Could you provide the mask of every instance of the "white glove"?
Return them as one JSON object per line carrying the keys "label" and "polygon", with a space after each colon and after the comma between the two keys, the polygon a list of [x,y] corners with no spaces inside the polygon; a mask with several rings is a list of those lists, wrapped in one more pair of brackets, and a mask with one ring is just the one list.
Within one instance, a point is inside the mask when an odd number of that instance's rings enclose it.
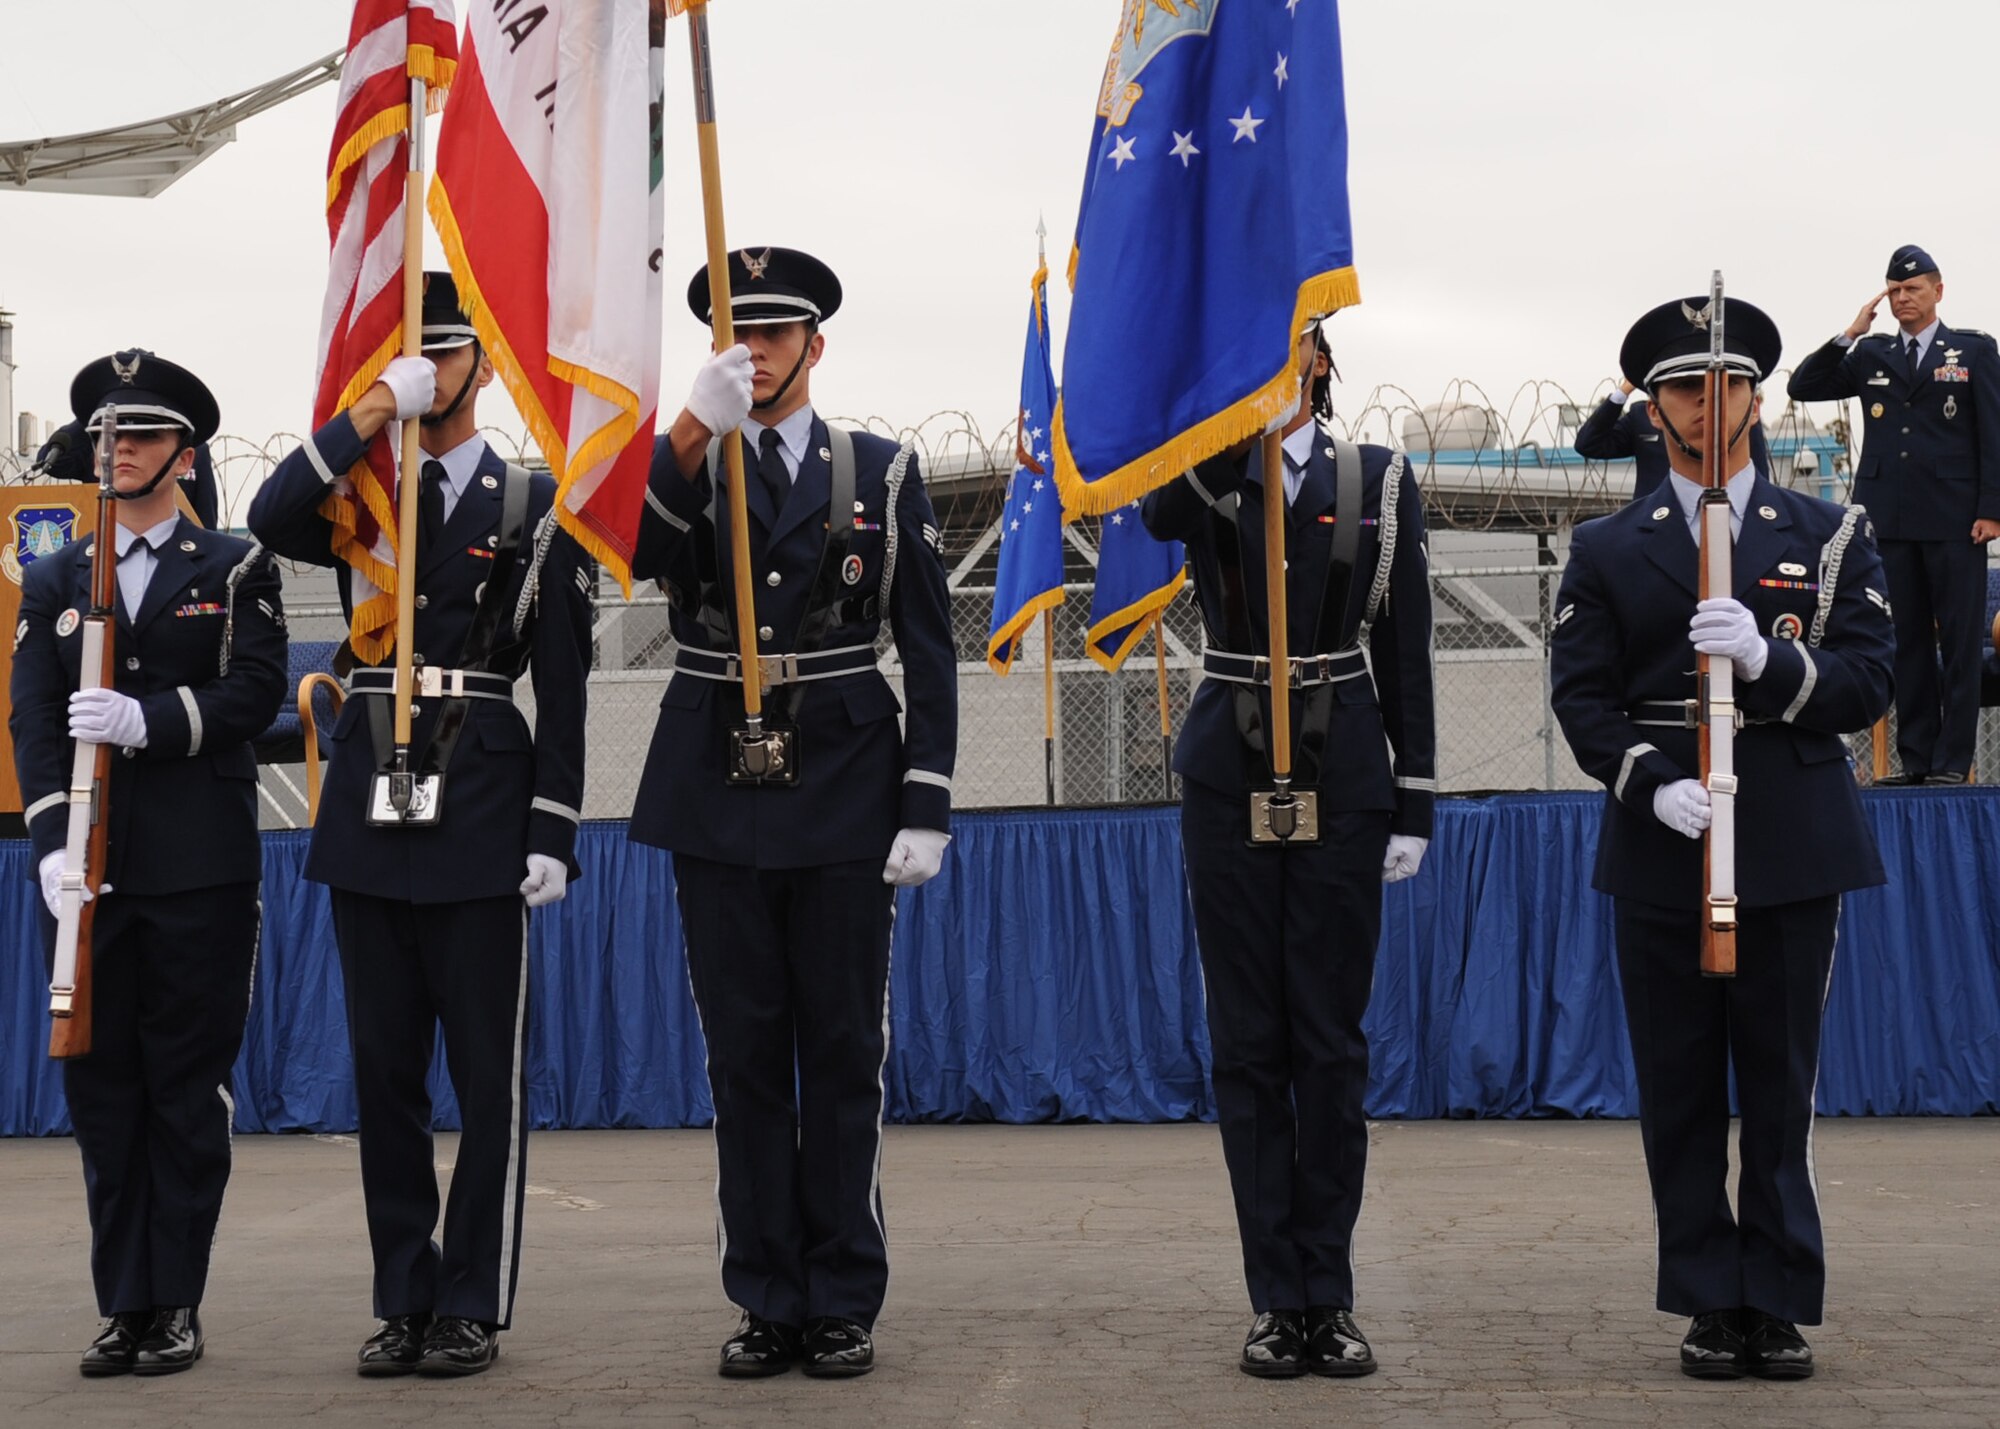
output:
{"label": "white glove", "polygon": [[68,702],[69,734],[75,740],[121,747],[144,748],[148,738],[142,708],[137,700],[108,688],[73,691]]}
{"label": "white glove", "polygon": [[740,343],[710,358],[698,371],[685,405],[687,412],[712,434],[720,435],[737,429],[752,410],[753,398],[754,365],[747,346]]}
{"label": "white glove", "polygon": [[1682,779],[1659,787],[1653,794],[1653,806],[1656,818],[1664,825],[1690,839],[1699,839],[1711,824],[1712,814],[1709,792],[1698,780]]}
{"label": "white glove", "polygon": [[[45,855],[39,864],[38,871],[42,894],[52,917],[60,917],[61,880],[65,869],[66,851],[60,847]],[[95,896],[87,886],[81,892],[81,901],[87,903]],[[102,891],[111,892],[107,884]]]}
{"label": "white glove", "polygon": [[526,860],[526,875],[519,889],[529,908],[536,908],[559,902],[565,897],[568,873],[565,863],[542,854],[528,853]]}
{"label": "white glove", "polygon": [[1429,843],[1427,838],[1391,834],[1389,839],[1383,863],[1382,881],[1386,884],[1398,882],[1411,877],[1417,873]]}
{"label": "white glove", "polygon": [[392,359],[378,380],[390,390],[396,401],[396,416],[400,421],[421,417],[430,411],[436,397],[436,366],[432,360],[424,357],[399,357]]}
{"label": "white glove", "polygon": [[1690,637],[1697,652],[1730,658],[1744,681],[1756,681],[1764,671],[1768,657],[1768,646],[1757,628],[1755,616],[1734,598],[1720,597],[1699,602],[1690,624]]}
{"label": "white glove", "polygon": [[950,836],[938,830],[915,828],[901,830],[896,836],[883,872],[883,882],[900,887],[919,886],[938,874]]}

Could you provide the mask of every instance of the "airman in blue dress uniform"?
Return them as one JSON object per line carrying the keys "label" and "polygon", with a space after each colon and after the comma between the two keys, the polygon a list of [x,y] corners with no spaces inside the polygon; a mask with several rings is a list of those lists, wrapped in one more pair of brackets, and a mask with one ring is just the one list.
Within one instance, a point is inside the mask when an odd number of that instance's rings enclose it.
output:
{"label": "airman in blue dress uniform", "polygon": [[1271,785],[1263,477],[1255,451],[1218,456],[1145,498],[1141,515],[1154,537],[1185,541],[1207,637],[1204,670],[1173,758],[1183,782],[1182,841],[1207,994],[1217,1105],[1255,1319],[1239,1361],[1244,1372],[1265,1377],[1367,1375],[1377,1363],[1354,1317],[1353,1235],[1364,1189],[1368,1050],[1362,1024],[1371,993],[1385,883],[1415,875],[1431,834],[1436,782],[1431,610],[1422,497],[1401,453],[1337,441],[1317,422],[1331,419],[1331,358],[1316,325],[1299,341],[1300,378],[1313,399],[1285,427],[1289,642],[1293,655],[1294,788],[1318,793],[1319,843],[1251,845],[1250,791]]}
{"label": "airman in blue dress uniform", "polygon": [[[50,916],[41,920],[44,949],[52,959],[74,738],[112,744],[107,868],[93,932],[93,1051],[63,1064],[64,1087],[85,1171],[97,1302],[109,1323],[80,1363],[86,1377],[187,1370],[204,1350],[199,1310],[231,1161],[231,1071],[244,1035],[260,921],[256,765],[250,743],[275,717],[286,689],[286,637],[278,572],[249,541],[204,529],[176,514],[173,490],[219,422],[216,401],[194,374],[147,351],[126,351],[90,364],[74,380],[70,398],[86,451],[106,408],[116,407],[117,526],[27,564],[12,672],[10,725],[26,819]],[[93,543],[113,539],[118,553],[114,688],[81,692],[82,614],[90,608]]]}
{"label": "airman in blue dress uniform", "polygon": [[[672,850],[691,982],[707,1043],[717,1155],[722,1285],[743,1319],[721,1350],[720,1373],[736,1378],[776,1374],[799,1362],[809,1375],[837,1377],[867,1372],[889,1268],[879,1181],[891,937],[897,891],[938,873],[948,839],[957,714],[957,665],[937,523],[911,451],[871,434],[830,428],[811,410],[809,382],[842,290],[826,265],[795,249],[742,249],[730,256],[733,322],[742,341],[711,359],[655,455],[634,570],[667,590],[678,651],[631,818],[632,839]],[[742,427],[759,652],[770,726],[787,732],[786,765],[759,774],[738,758],[745,706],[738,660],[729,522],[739,515],[739,493],[719,494],[720,445]],[[903,704],[878,667],[875,645],[886,621],[901,663]],[[710,320],[707,268],[688,289],[695,317]]]}
{"label": "airman in blue dress uniform", "polygon": [[[1657,1307],[1692,1319],[1680,1362],[1695,1377],[1799,1378],[1812,1373],[1812,1352],[1795,1326],[1820,1322],[1826,1272],[1812,1155],[1813,1093],[1842,892],[1885,881],[1841,735],[1867,726],[1887,708],[1893,639],[1881,568],[1863,513],[1774,486],[1749,459],[1755,387],[1778,366],[1779,332],[1758,308],[1726,299],[1728,413],[1706,412],[1703,372],[1710,360],[1705,298],[1661,305],[1634,324],[1620,354],[1625,376],[1652,398],[1674,471],[1656,493],[1576,529],[1558,598],[1552,653],[1553,706],[1580,767],[1607,788],[1593,885],[1613,897],[1618,963],[1639,1088],[1642,1131],[1659,1232]],[[1742,727],[1735,740],[1738,975],[1707,979],[1700,973],[1704,835],[1713,814],[1699,771],[1694,708],[1696,651],[1733,661]],[[1727,423],[1734,546],[1734,591],[1698,603],[1696,517],[1703,442]],[[1742,1115],[1739,1201],[1733,1214],[1727,1191],[1731,1068]]]}
{"label": "airman in blue dress uniform", "polygon": [[[1630,458],[1634,464],[1634,499],[1648,495],[1658,487],[1670,470],[1664,438],[1652,417],[1650,404],[1644,397],[1632,402],[1633,385],[1623,378],[1576,431],[1572,449],[1589,459],[1606,461]],[[1753,420],[1750,438],[1752,459],[1758,470],[1770,474],[1769,456],[1761,421]]]}
{"label": "airman in blue dress uniform", "polygon": [[[363,1376],[476,1374],[492,1365],[515,1302],[526,1178],[529,910],[561,900],[571,873],[584,784],[586,685],[592,650],[589,559],[553,520],[554,481],[507,464],[478,435],[474,402],[495,372],[459,306],[449,273],[426,274],[421,357],[393,359],[381,380],[282,461],[251,503],[250,526],[279,555],[335,569],[345,611],[353,612],[351,569],[333,550],[333,526],[320,510],[330,487],[391,420],[420,420],[422,519],[416,560],[414,747],[421,770],[441,775],[440,814],[430,823],[398,823],[379,799],[387,759],[394,662],[352,668],[305,873],[330,887],[356,1073],[363,1183],[375,1268],[373,1305],[381,1323],[359,1352]],[[439,1211],[427,1076],[438,1026],[463,1123],[440,1245],[433,1241]],[[532,732],[513,696],[522,674],[532,675],[536,713]]]}
{"label": "airman in blue dress uniform", "polygon": [[[1863,445],[1852,488],[1853,499],[1867,508],[1876,528],[1896,630],[1895,696],[1900,773],[1883,783],[1958,785],[1970,778],[1977,735],[1980,671],[1985,640],[1986,544],[2000,534],[2000,349],[1987,333],[1946,327],[1936,315],[1945,288],[1935,259],[1913,244],[1890,256],[1886,289],[1868,302],[1847,329],[1800,362],[1788,385],[1794,401],[1829,401],[1858,396],[1863,406]],[[1870,333],[1877,308],[1886,297],[1900,327],[1896,334]]]}

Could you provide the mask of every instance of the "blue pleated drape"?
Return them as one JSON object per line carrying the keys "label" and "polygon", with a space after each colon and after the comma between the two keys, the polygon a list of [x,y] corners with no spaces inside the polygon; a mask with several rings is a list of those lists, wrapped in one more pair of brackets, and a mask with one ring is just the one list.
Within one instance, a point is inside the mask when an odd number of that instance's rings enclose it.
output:
{"label": "blue pleated drape", "polygon": [[[899,898],[886,1111],[892,1121],[1172,1121],[1212,1117],[1202,990],[1172,808],[962,813],[941,879]],[[1389,889],[1369,1027],[1373,1059],[1368,1109],[1376,1117],[1632,1116],[1637,1108],[1613,960],[1610,903],[1588,887],[1600,805],[1597,795],[1558,794],[1443,801],[1423,874]],[[1825,1114],[1987,1114],[2000,1104],[2000,791],[1875,791],[1864,800],[1892,882],[1847,898],[1827,1015],[1818,1103]],[[686,977],[668,856],[627,842],[622,823],[585,824],[569,899],[533,919],[530,1100],[539,1127],[702,1126],[710,1117],[702,1037]],[[307,835],[282,832],[265,837],[264,927],[250,1022],[234,1081],[239,1131],[351,1131],[355,1114],[342,987],[324,889],[302,880]],[[28,845],[0,842],[0,918],[14,949],[0,969],[0,1135],[65,1133],[60,1073],[46,1057],[46,993]],[[440,1060],[432,1075],[440,1126],[455,1126],[456,1110]]]}

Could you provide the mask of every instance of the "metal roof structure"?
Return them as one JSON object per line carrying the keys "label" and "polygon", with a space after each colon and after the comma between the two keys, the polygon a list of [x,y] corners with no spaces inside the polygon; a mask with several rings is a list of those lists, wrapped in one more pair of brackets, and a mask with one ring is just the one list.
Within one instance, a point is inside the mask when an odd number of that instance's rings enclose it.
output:
{"label": "metal roof structure", "polygon": [[214,152],[234,139],[237,124],[338,77],[344,52],[337,50],[293,72],[255,88],[155,120],[81,134],[0,144],[0,189],[144,198],[159,194]]}

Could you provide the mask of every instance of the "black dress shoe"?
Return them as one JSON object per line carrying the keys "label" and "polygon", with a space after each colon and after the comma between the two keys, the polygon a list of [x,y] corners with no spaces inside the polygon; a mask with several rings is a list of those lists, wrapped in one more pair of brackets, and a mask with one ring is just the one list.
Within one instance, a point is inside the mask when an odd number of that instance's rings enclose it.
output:
{"label": "black dress shoe", "polygon": [[722,1377],[745,1378],[767,1377],[787,1372],[799,1357],[800,1331],[794,1326],[764,1319],[746,1312],[736,1333],[722,1345],[718,1372]]}
{"label": "black dress shoe", "polygon": [[1926,775],[1921,782],[1926,786],[1962,786],[1968,782],[1968,775],[1962,772],[1952,771],[1937,771]]}
{"label": "black dress shoe", "polygon": [[1921,773],[1904,772],[1899,774],[1882,776],[1873,780],[1873,787],[1909,787],[1923,784],[1927,777]]}
{"label": "black dress shoe", "polygon": [[1694,1316],[1689,1330],[1680,1347],[1680,1360],[1683,1373],[1691,1377],[1707,1379],[1738,1379],[1745,1373],[1745,1345],[1736,1310],[1708,1312]]}
{"label": "black dress shoe", "polygon": [[426,1330],[416,1368],[419,1374],[435,1377],[464,1376],[480,1373],[491,1367],[499,1356],[497,1328],[462,1317],[445,1315],[436,1317]]}
{"label": "black dress shoe", "polygon": [[1373,1373],[1378,1366],[1371,1347],[1348,1309],[1324,1306],[1314,1306],[1307,1309],[1305,1342],[1307,1366],[1312,1373],[1332,1377],[1358,1377]]}
{"label": "black dress shoe", "polygon": [[858,1323],[845,1317],[825,1316],[809,1320],[805,1327],[801,1354],[804,1374],[812,1377],[841,1378],[864,1375],[874,1368],[874,1353],[870,1332]]}
{"label": "black dress shoe", "polygon": [[154,1316],[150,1311],[114,1313],[81,1357],[79,1368],[83,1377],[106,1377],[131,1373],[139,1343],[151,1326]]}
{"label": "black dress shoe", "polygon": [[140,1376],[169,1374],[187,1370],[202,1356],[204,1343],[197,1307],[165,1307],[156,1311],[134,1354],[132,1372]]}
{"label": "black dress shoe", "polygon": [[1307,1355],[1303,1317],[1299,1311],[1286,1309],[1269,1311],[1258,1314],[1246,1338],[1238,1365],[1244,1373],[1258,1377],[1285,1378],[1303,1375],[1307,1369]]}
{"label": "black dress shoe", "polygon": [[357,1373],[365,1377],[385,1377],[413,1373],[418,1365],[431,1319],[427,1311],[386,1317],[379,1322],[377,1330],[365,1341],[358,1354]]}
{"label": "black dress shoe", "polygon": [[1795,1380],[1811,1377],[1814,1372],[1813,1352],[1794,1324],[1754,1309],[1742,1311],[1745,1368],[1754,1376],[1774,1380]]}

